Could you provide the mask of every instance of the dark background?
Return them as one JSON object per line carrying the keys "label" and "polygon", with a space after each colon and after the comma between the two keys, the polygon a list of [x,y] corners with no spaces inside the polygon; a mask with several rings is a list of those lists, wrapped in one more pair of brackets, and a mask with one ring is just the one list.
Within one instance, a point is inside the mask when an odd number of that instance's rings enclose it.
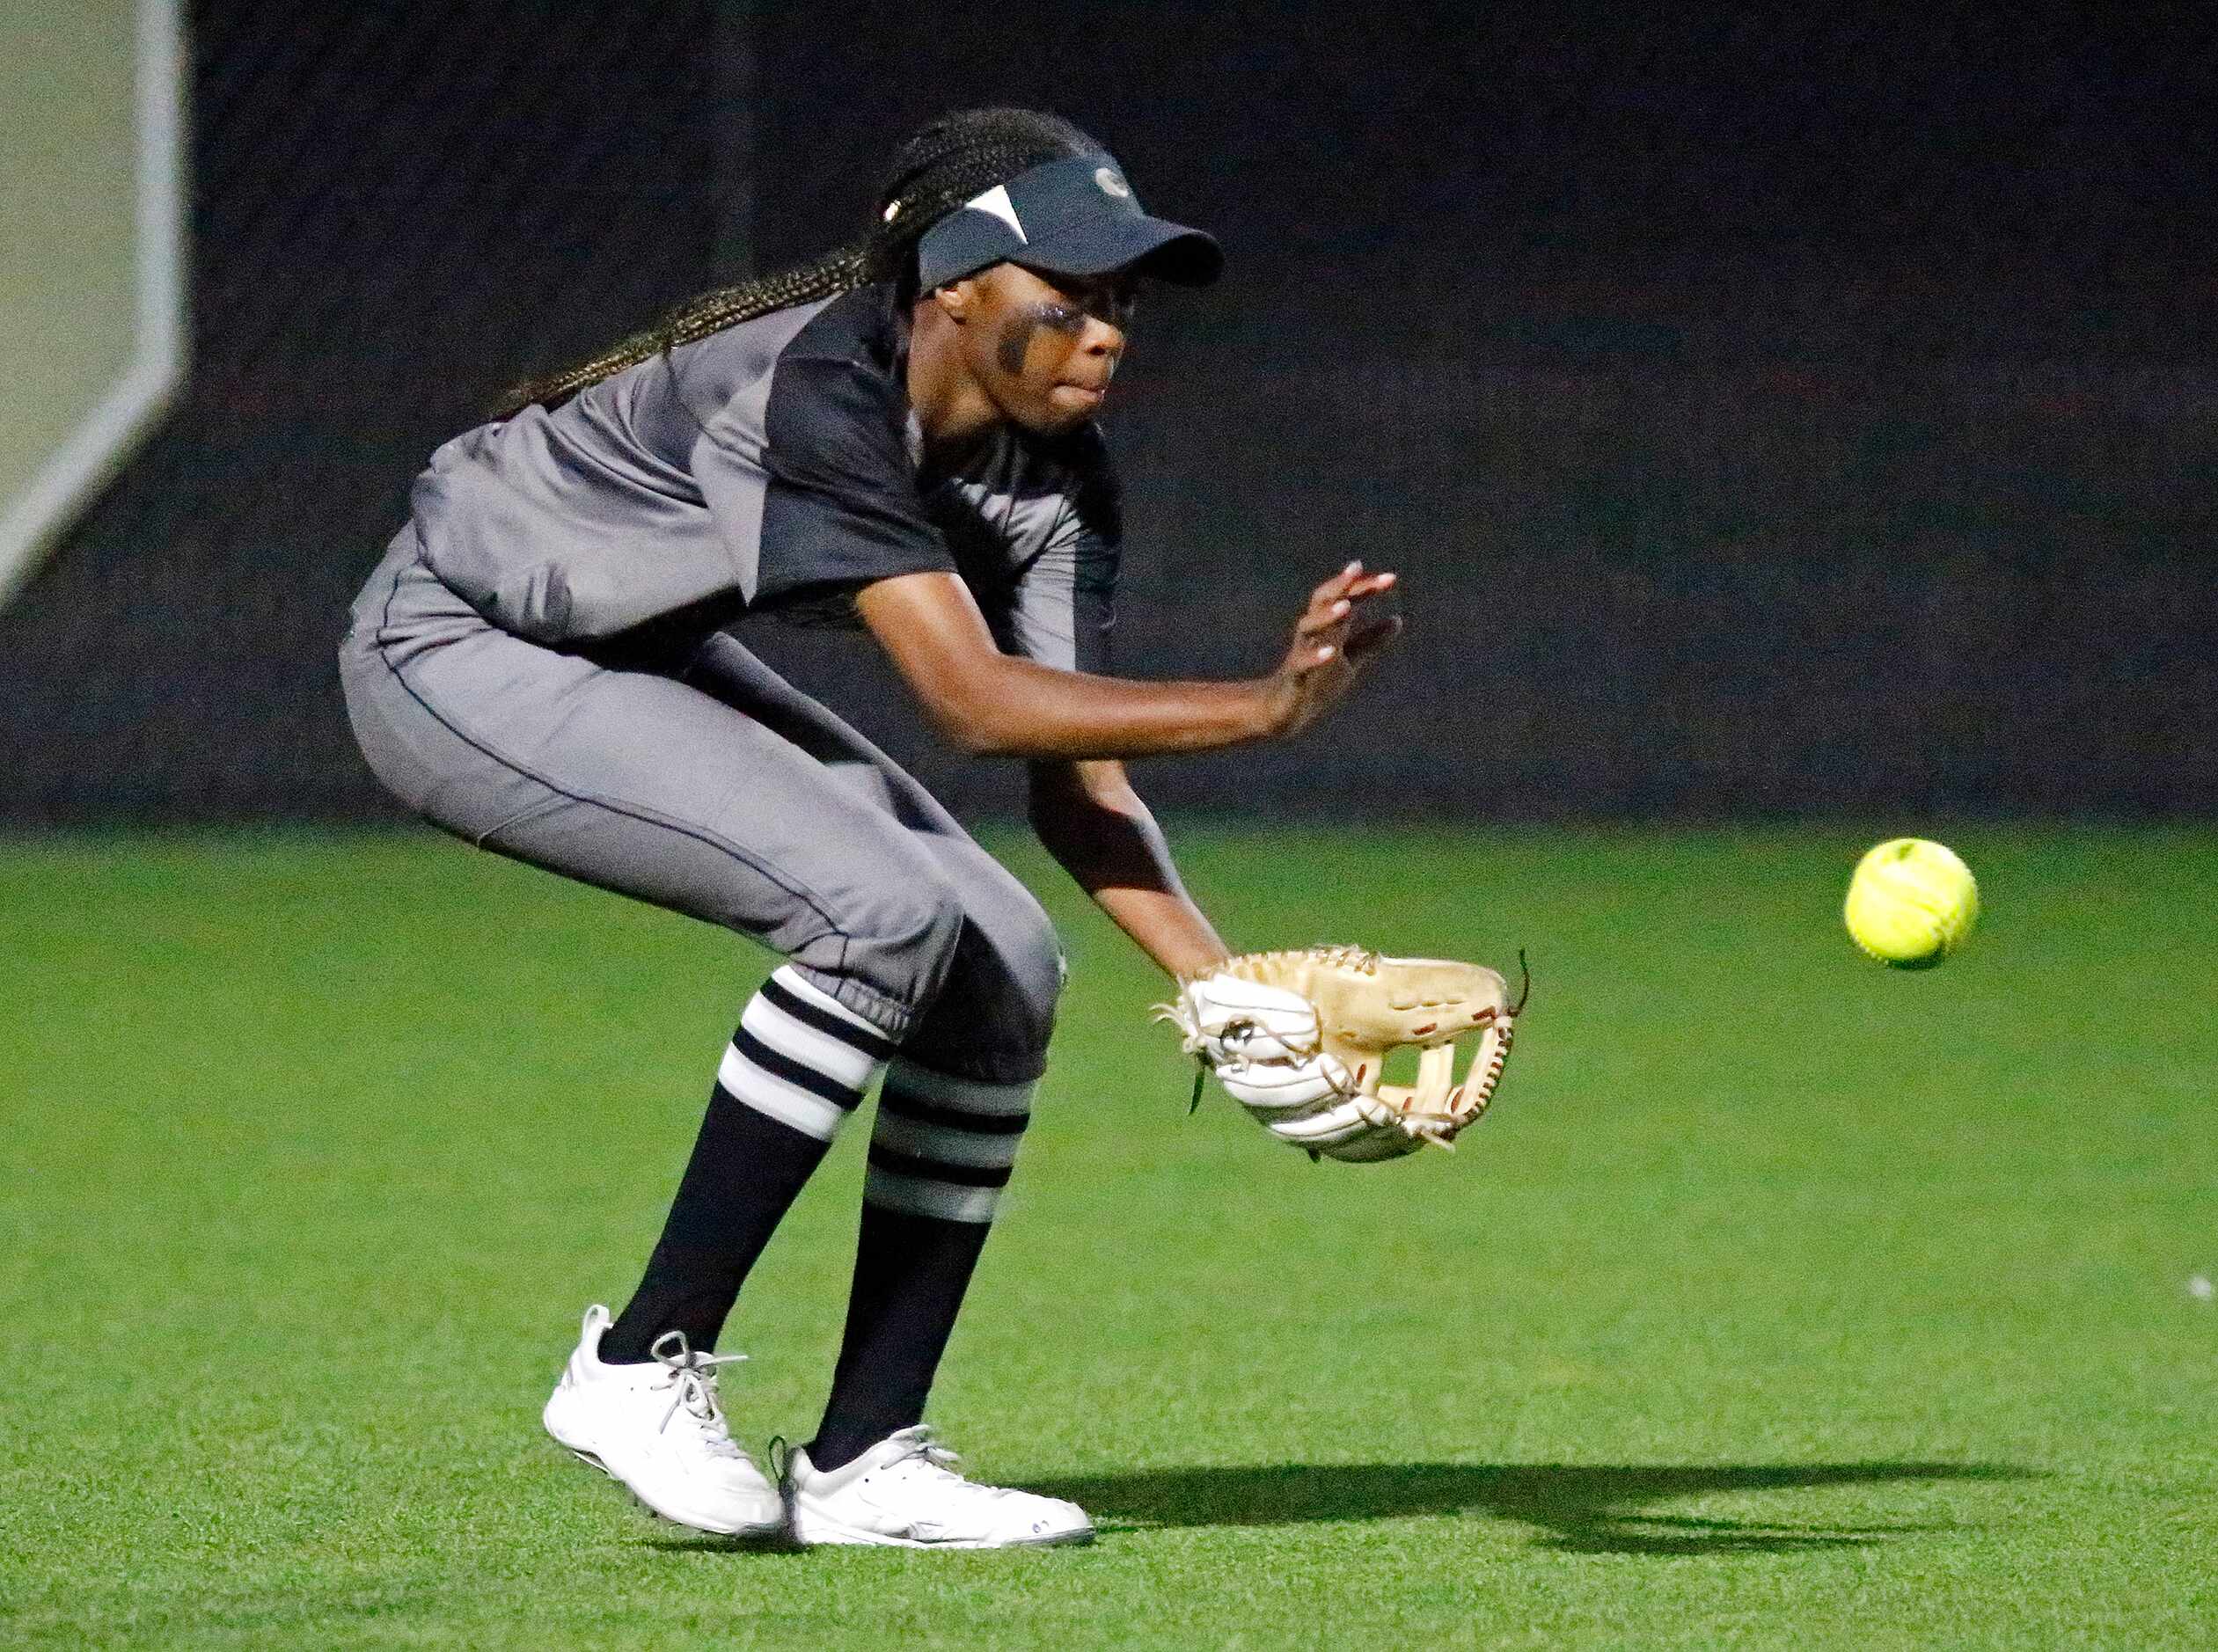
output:
{"label": "dark background", "polygon": [[[1405,572],[1409,638],[1361,699],[1299,742],[1145,768],[1150,796],[1183,809],[1440,813],[1475,818],[1858,815],[1883,823],[2016,812],[2200,815],[2218,810],[2212,544],[2218,462],[2212,172],[2218,9],[2202,5],[1734,8],[1001,5],[298,4],[205,0],[194,13],[194,376],[180,411],[0,620],[0,815],[13,822],[374,817],[392,812],[352,750],[331,666],[341,619],[429,452],[523,372],[599,343],[716,279],[813,253],[857,229],[900,135],[948,106],[1007,100],[1060,108],[1116,150],[1150,208],[1213,228],[1232,259],[1218,289],[1150,299],[1109,420],[1132,500],[1119,665],[1134,676],[1263,669],[1308,585],[1352,554]],[[747,636],[876,731],[966,809],[1005,807],[1008,776],[934,752],[861,642],[747,628]]]}

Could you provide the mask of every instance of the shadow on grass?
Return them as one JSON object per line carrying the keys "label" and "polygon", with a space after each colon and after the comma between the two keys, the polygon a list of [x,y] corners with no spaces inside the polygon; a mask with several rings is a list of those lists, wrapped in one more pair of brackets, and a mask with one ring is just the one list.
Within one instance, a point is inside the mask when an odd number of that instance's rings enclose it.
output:
{"label": "shadow on grass", "polygon": [[2030,1478],[2032,1472],[2010,1466],[1893,1461],[1843,1464],[1680,1466],[1459,1465],[1431,1463],[1186,1468],[1027,1483],[1027,1489],[1079,1502],[1107,1528],[1253,1525],[1370,1520],[1468,1512],[1519,1522],[1541,1530],[1541,1546],[1569,1553],[1660,1555],[1779,1553],[1856,1546],[1939,1527],[1915,1524],[1848,1525],[1693,1517],[1644,1511],[1651,1504],[1717,1494],[1782,1491],[1913,1480],[2001,1480]]}
{"label": "shadow on grass", "polygon": [[635,1539],[636,1545],[666,1553],[722,1553],[795,1556],[807,1553],[802,1546],[785,1537],[743,1539],[705,1534],[694,1537],[664,1536]]}

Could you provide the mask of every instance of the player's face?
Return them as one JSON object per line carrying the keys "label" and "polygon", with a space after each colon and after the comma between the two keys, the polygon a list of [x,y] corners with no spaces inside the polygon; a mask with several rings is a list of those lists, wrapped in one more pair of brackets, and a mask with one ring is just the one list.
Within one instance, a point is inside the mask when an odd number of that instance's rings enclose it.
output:
{"label": "player's face", "polygon": [[1124,352],[1138,279],[1127,271],[1098,276],[1046,275],[1019,266],[1001,263],[976,276],[974,324],[964,328],[964,353],[970,373],[1006,419],[1036,434],[1057,434],[1083,425],[1100,407]]}

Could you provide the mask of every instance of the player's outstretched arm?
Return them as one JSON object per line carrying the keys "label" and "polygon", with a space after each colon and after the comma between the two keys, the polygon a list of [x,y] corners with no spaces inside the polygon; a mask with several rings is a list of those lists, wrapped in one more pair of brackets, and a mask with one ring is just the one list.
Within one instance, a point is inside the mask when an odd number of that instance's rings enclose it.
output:
{"label": "player's outstretched arm", "polygon": [[1399,631],[1399,619],[1378,617],[1374,604],[1396,581],[1393,573],[1370,574],[1353,562],[1314,589],[1278,669],[1263,676],[1235,682],[1137,682],[1058,669],[1001,654],[966,586],[953,574],[929,572],[900,576],[867,585],[856,599],[860,616],[939,727],[961,748],[975,755],[1042,759],[1109,759],[1210,749],[1287,735],[1307,727],[1347,692],[1370,657]]}
{"label": "player's outstretched arm", "polygon": [[1146,805],[1131,786],[1122,764],[1112,760],[1035,763],[1029,766],[1028,816],[1042,844],[1131,939],[1168,975],[1182,978],[1201,974],[1227,958],[1230,950],[1184,888],[1166,841]]}

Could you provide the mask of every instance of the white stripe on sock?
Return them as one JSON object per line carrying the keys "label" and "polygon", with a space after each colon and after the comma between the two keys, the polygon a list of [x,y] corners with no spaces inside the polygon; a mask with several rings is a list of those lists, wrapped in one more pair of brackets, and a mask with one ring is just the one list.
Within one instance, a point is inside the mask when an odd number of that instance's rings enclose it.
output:
{"label": "white stripe on sock", "polygon": [[889,1072],[888,1084],[907,1094],[956,1111],[994,1115],[1022,1115],[1029,1111],[1037,1082],[989,1084],[939,1074],[897,1057]]}
{"label": "white stripe on sock", "polygon": [[743,1011],[741,1026],[766,1046],[860,1093],[865,1093],[882,1066],[866,1053],[799,1020],[758,993]]}
{"label": "white stripe on sock", "polygon": [[873,1142],[911,1157],[948,1164],[984,1167],[1007,1167],[1015,1163],[1021,1134],[988,1134],[961,1129],[887,1112],[882,1107],[875,1118]]}
{"label": "white stripe on sock", "polygon": [[882,1208],[949,1221],[985,1224],[992,1222],[1001,1189],[963,1186],[910,1176],[874,1165],[867,1169],[864,1200]]}
{"label": "white stripe on sock", "polygon": [[809,981],[791,965],[784,965],[773,972],[773,977],[783,986],[808,1002],[849,1020],[858,1027],[890,1041],[892,1034]]}
{"label": "white stripe on sock", "polygon": [[765,1071],[744,1057],[736,1048],[728,1043],[718,1071],[719,1083],[739,1100],[762,1114],[818,1140],[831,1142],[847,1116],[846,1111],[824,1098]]}

